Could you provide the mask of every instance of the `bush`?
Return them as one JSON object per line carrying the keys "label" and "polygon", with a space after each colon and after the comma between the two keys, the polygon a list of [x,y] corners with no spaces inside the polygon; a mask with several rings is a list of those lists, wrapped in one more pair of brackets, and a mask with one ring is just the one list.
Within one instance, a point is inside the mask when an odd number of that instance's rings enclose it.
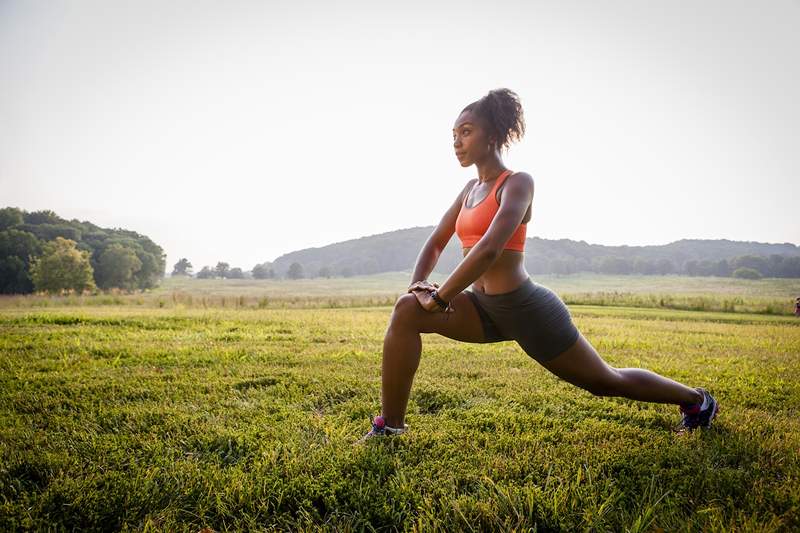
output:
{"label": "bush", "polygon": [[764,276],[757,270],[752,268],[746,267],[738,267],[733,273],[733,278],[752,279],[760,279]]}

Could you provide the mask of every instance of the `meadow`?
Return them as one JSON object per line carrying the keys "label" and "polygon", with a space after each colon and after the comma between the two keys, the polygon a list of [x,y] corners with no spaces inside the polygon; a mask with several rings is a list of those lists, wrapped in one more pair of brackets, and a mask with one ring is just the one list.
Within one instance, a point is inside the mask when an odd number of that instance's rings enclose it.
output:
{"label": "meadow", "polygon": [[[569,303],[576,325],[612,366],[642,367],[714,393],[723,408],[711,429],[682,434],[672,431],[680,418],[677,406],[594,396],[551,375],[513,343],[463,344],[435,334],[423,335],[423,355],[410,400],[406,435],[353,447],[380,408],[380,351],[394,295],[402,293],[409,280],[395,273],[370,279],[243,282],[240,287],[221,280],[177,287],[197,280],[169,280],[157,291],[143,295],[4,298],[0,308],[0,530],[223,531],[227,530],[586,531],[795,531],[800,529],[800,320],[783,312],[673,309],[654,304],[659,296],[704,297],[710,306],[733,300],[754,306],[783,301],[798,288],[798,280],[717,281],[643,280],[615,286],[613,280],[537,279],[566,297],[585,293],[584,303]],[[606,292],[640,298],[638,307],[586,303]]]}
{"label": "meadow", "polygon": [[[0,296],[0,307],[127,306],[170,308],[208,308],[212,307],[265,309],[272,308],[328,308],[378,306],[391,306],[399,295],[403,293],[410,282],[411,272],[388,272],[374,275],[344,278],[276,279],[199,279],[175,277],[165,279],[159,287],[143,293],[51,296],[42,295]],[[582,273],[569,275],[532,275],[532,279],[554,290],[569,304],[611,305],[615,306],[753,313],[790,316],[794,311],[794,301],[800,294],[800,279],[770,278],[751,280],[718,277],[660,276],[629,275],[621,276]],[[448,275],[434,272],[429,281],[442,283]]]}

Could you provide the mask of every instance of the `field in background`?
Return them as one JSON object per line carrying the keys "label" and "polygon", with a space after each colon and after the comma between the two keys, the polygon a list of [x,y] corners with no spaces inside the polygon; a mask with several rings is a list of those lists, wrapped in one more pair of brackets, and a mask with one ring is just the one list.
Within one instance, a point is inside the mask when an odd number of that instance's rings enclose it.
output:
{"label": "field in background", "polygon": [[[714,393],[723,407],[712,430],[678,436],[670,430],[680,420],[677,406],[596,397],[551,375],[513,343],[464,344],[433,334],[423,336],[423,355],[409,404],[410,434],[357,449],[350,444],[368,429],[370,415],[379,413],[381,346],[391,307],[292,309],[153,308],[136,306],[66,307],[0,308],[0,530],[63,528],[67,530],[284,530],[443,529],[473,531],[537,528],[541,531],[796,531],[800,526],[800,358],[800,320],[778,316],[576,305],[572,310],[577,326],[612,366],[645,368]],[[316,291],[314,281],[298,283]]]}
{"label": "field in background", "polygon": [[[410,282],[411,272],[395,272],[347,278],[320,278],[293,280],[207,280],[175,277],[165,279],[159,288],[143,294],[104,294],[93,296],[0,296],[0,308],[65,306],[128,305],[149,307],[206,308],[213,307],[261,309],[272,308],[330,308],[392,305],[398,296],[403,293]],[[800,296],[800,279],[773,278],[758,280],[747,280],[731,278],[673,276],[616,276],[593,274],[531,276],[533,280],[554,290],[569,304],[604,305],[787,315],[793,314],[795,297]],[[442,283],[448,275],[434,273],[429,280]]]}

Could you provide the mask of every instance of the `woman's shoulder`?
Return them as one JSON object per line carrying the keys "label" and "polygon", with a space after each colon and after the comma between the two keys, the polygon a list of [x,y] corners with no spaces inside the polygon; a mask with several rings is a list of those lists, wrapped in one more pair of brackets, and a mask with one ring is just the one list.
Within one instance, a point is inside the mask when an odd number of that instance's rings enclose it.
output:
{"label": "woman's shoulder", "polygon": [[520,184],[527,182],[533,187],[533,178],[528,172],[522,171],[512,171],[506,178],[504,182],[501,186],[502,187],[513,181],[514,182]]}
{"label": "woman's shoulder", "polygon": [[[510,182],[513,188],[528,187],[532,190],[534,189],[534,184],[532,176],[528,173],[524,171],[513,171],[498,188],[495,197],[499,205],[502,197],[502,193]],[[522,189],[518,189],[518,194],[522,192]]]}
{"label": "woman's shoulder", "polygon": [[528,172],[522,171],[512,171],[512,172],[508,177],[508,179],[515,178],[513,179],[522,180],[528,180],[533,181],[533,177]]}

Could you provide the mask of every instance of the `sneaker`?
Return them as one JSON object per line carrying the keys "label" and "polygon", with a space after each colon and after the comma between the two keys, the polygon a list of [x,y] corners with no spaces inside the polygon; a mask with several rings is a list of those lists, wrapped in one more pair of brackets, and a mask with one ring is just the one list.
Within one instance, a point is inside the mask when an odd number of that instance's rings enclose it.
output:
{"label": "sneaker", "polygon": [[702,387],[696,387],[696,389],[703,394],[708,401],[707,409],[700,410],[702,403],[692,404],[680,404],[679,407],[683,417],[680,423],[676,429],[680,432],[687,431],[691,431],[698,427],[702,427],[709,428],[714,417],[716,416],[720,409],[719,405],[715,398]]}
{"label": "sneaker", "polygon": [[356,442],[357,445],[375,437],[398,435],[405,433],[408,429],[408,425],[404,423],[402,428],[394,428],[387,426],[383,417],[379,415],[374,417],[372,420],[372,427],[369,432]]}

